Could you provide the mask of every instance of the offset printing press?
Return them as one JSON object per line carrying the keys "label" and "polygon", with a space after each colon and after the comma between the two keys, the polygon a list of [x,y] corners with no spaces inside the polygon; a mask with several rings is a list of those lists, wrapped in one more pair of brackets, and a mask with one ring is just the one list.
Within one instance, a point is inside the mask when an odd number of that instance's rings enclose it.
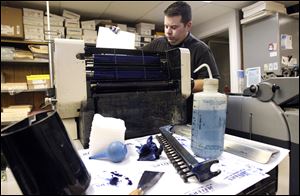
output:
{"label": "offset printing press", "polygon": [[299,194],[299,77],[279,77],[266,80],[256,85],[252,85],[248,88],[245,89],[243,95],[229,95],[228,97],[227,120],[226,133],[278,146],[286,148],[290,150],[290,194]]}
{"label": "offset printing press", "polygon": [[164,125],[172,123],[177,124],[182,124],[186,123],[186,117],[187,109],[186,99],[191,95],[191,87],[190,54],[188,49],[179,48],[165,52],[148,52],[141,50],[115,49],[88,47],[84,47],[84,53],[77,54],[77,58],[85,60],[86,68],[87,96],[87,101],[83,101],[80,109],[79,124],[79,135],[84,148],[88,147],[89,138],[93,116],[96,112],[106,117],[110,117],[119,118],[125,121],[126,131],[125,135],[126,139],[158,133],[158,128]]}
{"label": "offset printing press", "polygon": [[[187,97],[189,97],[191,89],[190,70],[190,59],[189,52],[183,49],[177,49],[162,53],[145,52],[140,50],[128,50],[95,48],[94,46],[86,47],[83,40],[59,39],[55,39],[54,62],[54,67],[55,71],[54,78],[56,93],[55,101],[57,110],[65,125],[67,130],[76,130],[75,134],[77,139],[77,129],[79,134],[79,138],[84,148],[88,148],[89,138],[93,117],[96,112],[106,117],[122,118],[125,122],[126,130],[125,135],[126,139],[159,133],[159,127],[171,124],[174,125],[181,125],[186,124],[188,113],[192,113],[187,106]],[[236,101],[246,98],[258,101],[256,97],[237,96],[229,95],[228,111],[228,130],[242,131],[240,109],[242,101]],[[277,174],[278,166],[268,173],[272,176],[265,179],[254,185],[240,194],[272,194],[276,193],[277,187]],[[261,103],[267,105],[274,105],[278,109],[281,107],[276,105],[271,101]],[[298,152],[292,150],[296,155],[299,151],[299,141],[298,144]],[[299,125],[294,129],[299,131]],[[292,94],[289,90],[286,95]],[[281,90],[286,88],[279,86]],[[251,138],[255,138],[253,133]],[[292,139],[298,139],[298,136]],[[264,110],[260,112],[268,112]],[[252,126],[254,131],[255,126]]]}

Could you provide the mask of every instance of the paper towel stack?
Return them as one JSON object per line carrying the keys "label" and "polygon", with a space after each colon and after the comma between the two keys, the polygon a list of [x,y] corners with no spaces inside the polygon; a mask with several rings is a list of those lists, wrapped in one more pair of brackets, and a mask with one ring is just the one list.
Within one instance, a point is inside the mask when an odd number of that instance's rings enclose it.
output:
{"label": "paper towel stack", "polygon": [[105,150],[110,143],[116,141],[125,142],[125,129],[126,131],[125,122],[121,119],[119,119],[111,117],[104,117],[99,114],[95,114],[93,118],[90,137],[89,148],[90,156],[92,156],[98,153],[103,150]]}

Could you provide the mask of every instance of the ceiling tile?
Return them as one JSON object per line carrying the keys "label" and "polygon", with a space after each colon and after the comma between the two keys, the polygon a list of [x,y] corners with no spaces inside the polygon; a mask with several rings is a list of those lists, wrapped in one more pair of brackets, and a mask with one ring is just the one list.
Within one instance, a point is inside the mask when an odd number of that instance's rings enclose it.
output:
{"label": "ceiling tile", "polygon": [[[81,15],[81,19],[110,19],[116,22],[130,23],[147,22],[151,22],[163,26],[164,15],[163,12],[167,7],[175,1],[49,1],[50,7],[50,12],[55,14],[62,15],[63,8]],[[190,4],[192,9],[193,25],[197,25],[201,23],[229,12],[235,9],[240,9],[251,4],[255,3],[255,1],[213,1],[209,3],[205,3],[201,1],[185,1]],[[46,11],[46,5],[45,1],[1,1],[1,5],[16,7],[25,7],[35,9],[40,9]],[[300,3],[297,1],[278,1],[287,5]]]}
{"label": "ceiling tile", "polygon": [[218,6],[213,4],[209,4],[205,6],[203,6],[194,11],[193,16],[193,26],[195,26],[199,25],[199,24],[214,18],[222,15],[228,13],[234,9],[226,7],[220,6]]}
{"label": "ceiling tile", "polygon": [[61,10],[66,9],[68,10],[76,13],[79,14],[84,17],[95,18],[97,18],[101,16],[109,6],[110,5],[112,1],[69,1],[60,1],[61,3]]}
{"label": "ceiling tile", "polygon": [[112,2],[109,6],[105,11],[102,16],[106,18],[111,18],[117,20],[126,22],[127,21],[131,22],[135,22],[140,18],[142,17],[154,8],[158,6],[162,2],[158,1],[115,1],[117,2]]}
{"label": "ceiling tile", "polygon": [[165,1],[167,2],[161,1],[159,5],[155,7],[150,11],[146,14],[140,17],[138,20],[140,22],[142,21],[155,23],[159,24],[163,24],[164,18],[164,14],[163,12],[168,6],[169,5],[175,1]]}
{"label": "ceiling tile", "polygon": [[212,1],[211,4],[222,6],[235,9],[242,9],[240,8],[245,7],[252,4],[256,2],[257,1]]}
{"label": "ceiling tile", "polygon": [[[157,24],[163,25],[164,19],[164,10],[170,5],[176,1],[162,1],[159,5],[154,8],[149,12],[140,18],[139,21],[144,21],[153,22]],[[192,12],[192,13],[200,7],[208,5],[206,4],[208,3],[204,3],[199,1],[187,1],[187,3],[191,6]]]}

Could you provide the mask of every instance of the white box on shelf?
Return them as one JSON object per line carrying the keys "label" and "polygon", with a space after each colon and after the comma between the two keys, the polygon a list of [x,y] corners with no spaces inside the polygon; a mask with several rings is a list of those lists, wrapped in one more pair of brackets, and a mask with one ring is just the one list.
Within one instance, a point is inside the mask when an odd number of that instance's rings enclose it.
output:
{"label": "white box on shelf", "polygon": [[88,36],[98,37],[97,36],[97,31],[95,30],[91,30],[83,29],[83,35]]}
{"label": "white box on shelf", "polygon": [[23,16],[23,24],[26,25],[42,26],[44,25],[44,22],[42,18],[33,17]]}
{"label": "white box on shelf", "polygon": [[25,34],[25,40],[38,41],[39,41],[43,42],[44,40],[44,33],[40,34]]}
{"label": "white box on shelf", "polygon": [[[60,19],[53,17],[51,17],[49,18],[50,22],[50,26],[63,26],[64,24],[64,19]],[[47,16],[44,16],[44,24],[47,25],[48,23],[48,21]]]}
{"label": "white box on shelf", "polygon": [[134,27],[127,27],[127,31],[132,33],[136,33],[136,28]]}
{"label": "white box on shelf", "polygon": [[271,11],[278,12],[286,14],[286,9],[284,5],[283,4],[271,1],[259,1],[249,6],[242,8],[243,13],[243,17],[246,18],[255,15],[259,12],[264,11]]}
{"label": "white box on shelf", "polygon": [[148,28],[139,28],[138,26],[137,31],[137,33],[141,35],[148,35],[148,36],[152,35],[152,30]]}
{"label": "white box on shelf", "polygon": [[77,39],[81,40],[82,38],[82,36],[80,35],[66,35],[66,39]]}
{"label": "white box on shelf", "polygon": [[135,36],[135,40],[136,42],[140,42],[141,40],[141,35],[140,35],[136,33]]}
{"label": "white box on shelf", "polygon": [[69,35],[76,35],[81,36],[82,34],[82,29],[80,28],[73,28],[67,27],[66,30],[66,34]]}
{"label": "white box on shelf", "polygon": [[63,11],[63,15],[62,13],[63,17],[64,17],[68,19],[78,19],[79,20],[80,19],[80,15],[78,14],[64,9]]}
{"label": "white box on shelf", "polygon": [[[60,20],[65,20],[65,17],[54,14],[51,13],[49,14],[50,18],[54,18]],[[47,16],[47,12],[46,11],[45,16]]]}
{"label": "white box on shelf", "polygon": [[88,21],[81,21],[81,28],[84,29],[91,30],[95,30],[96,28],[96,21],[94,20],[90,20]]}
{"label": "white box on shelf", "polygon": [[27,34],[44,34],[44,27],[42,26],[24,25],[24,32],[25,36]]}
{"label": "white box on shelf", "polygon": [[155,24],[153,23],[145,23],[141,22],[141,23],[136,24],[136,28],[144,28],[154,30],[155,28]]}
{"label": "white box on shelf", "polygon": [[89,43],[96,44],[97,38],[97,36],[89,36],[83,35],[82,38],[83,39],[85,43]]}
{"label": "white box on shelf", "polygon": [[44,14],[44,11],[43,10],[31,9],[27,8],[23,8],[23,16],[32,17],[43,18]]}
{"label": "white box on shelf", "polygon": [[[63,27],[55,26],[50,26],[50,29],[51,33],[49,33],[53,36],[56,35],[60,35],[60,37],[65,37],[65,27],[61,26]],[[45,36],[46,36],[48,28],[47,26],[44,26]]]}
{"label": "white box on shelf", "polygon": [[125,24],[117,24],[117,26],[121,29],[119,30],[126,31],[127,31],[127,25]]}
{"label": "white box on shelf", "polygon": [[65,27],[78,28],[80,28],[80,24],[78,19],[65,19]]}

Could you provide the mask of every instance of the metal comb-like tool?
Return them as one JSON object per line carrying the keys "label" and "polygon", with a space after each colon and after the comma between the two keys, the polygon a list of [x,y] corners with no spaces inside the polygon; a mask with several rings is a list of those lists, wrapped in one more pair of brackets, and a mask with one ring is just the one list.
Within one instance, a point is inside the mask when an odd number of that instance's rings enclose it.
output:
{"label": "metal comb-like tool", "polygon": [[171,127],[161,127],[160,129],[161,135],[156,136],[160,144],[162,144],[164,148],[163,148],[167,156],[181,177],[183,178],[184,182],[187,182],[189,177],[195,176],[199,182],[203,182],[212,178],[220,174],[222,172],[219,170],[212,172],[210,170],[211,165],[220,162],[216,159],[204,161],[199,163],[177,140],[176,138],[172,136],[172,134],[168,129]]}

